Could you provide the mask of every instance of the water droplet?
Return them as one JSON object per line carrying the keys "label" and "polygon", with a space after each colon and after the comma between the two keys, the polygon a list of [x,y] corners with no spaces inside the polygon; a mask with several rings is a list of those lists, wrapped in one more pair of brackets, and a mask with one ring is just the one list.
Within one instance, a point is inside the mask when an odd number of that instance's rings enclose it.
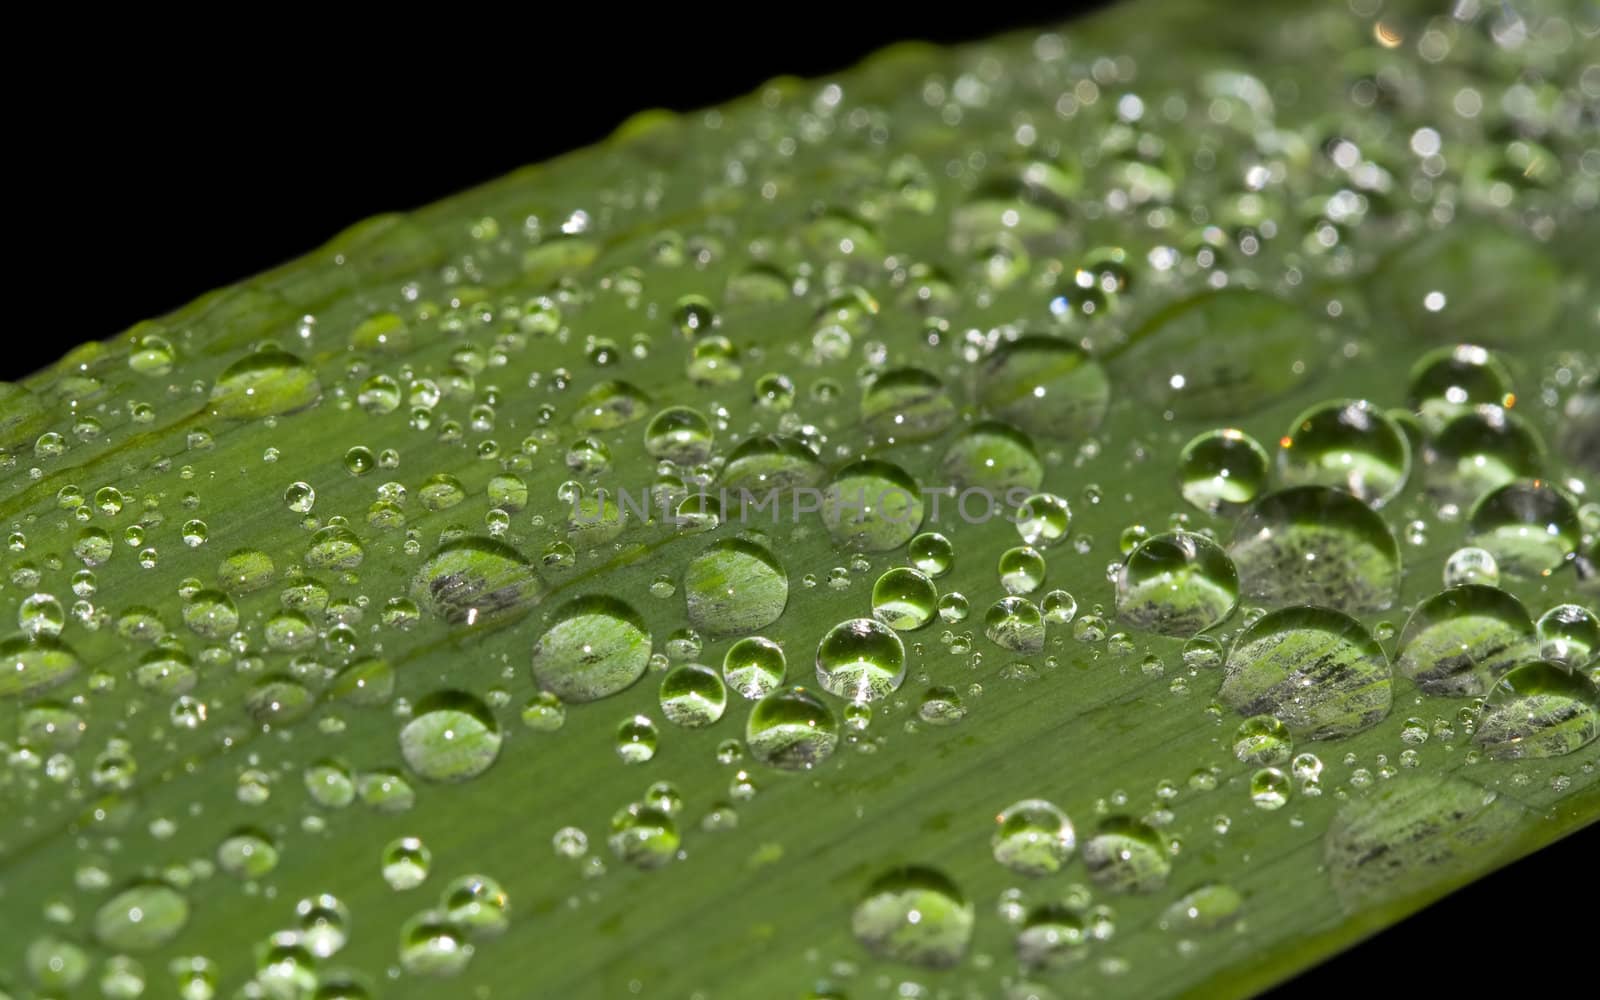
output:
{"label": "water droplet", "polygon": [[271,584],[276,574],[276,567],[271,557],[264,552],[253,549],[238,549],[228,554],[219,565],[217,575],[219,587],[231,595],[242,595],[255,592]]}
{"label": "water droplet", "polygon": [[1313,739],[1340,737],[1362,730],[1380,721],[1389,711],[1393,698],[1390,665],[1381,647],[1361,623],[1340,612],[1328,608],[1294,607],[1268,613],[1248,628],[1237,638],[1225,664],[1226,673],[1219,695],[1220,701],[1244,715],[1274,715],[1298,737]]}
{"label": "water droplet", "polygon": [[239,614],[233,602],[226,594],[216,590],[201,590],[183,608],[182,617],[185,624],[198,635],[211,640],[225,639],[237,629],[239,624]]}
{"label": "water droplet", "polygon": [[413,772],[429,780],[444,782],[460,782],[474,777],[491,767],[498,755],[502,740],[500,730],[488,706],[474,696],[458,690],[429,695],[417,705],[415,717],[400,730],[399,740],[402,755]]}
{"label": "water droplet", "polygon": [[642,419],[650,404],[648,397],[636,387],[624,381],[601,381],[592,386],[581,398],[572,417],[573,427],[585,434],[613,430]]}
{"label": "water droplet", "polygon": [[522,723],[530,729],[542,732],[554,732],[564,726],[566,714],[565,707],[557,696],[547,691],[541,691],[530,697],[524,705],[521,714]]}
{"label": "water droplet", "polygon": [[1041,604],[1042,615],[1045,621],[1054,624],[1069,624],[1077,613],[1078,605],[1076,599],[1070,592],[1057,589],[1046,594]]}
{"label": "water droplet", "polygon": [[1092,879],[1101,886],[1118,892],[1149,892],[1163,887],[1171,870],[1171,860],[1158,833],[1147,824],[1129,817],[1113,816],[1103,821],[1094,836],[1084,844],[1083,853],[1085,865]]}
{"label": "water droplet", "polygon": [[921,441],[937,436],[955,422],[956,406],[949,390],[935,374],[919,368],[899,368],[879,374],[866,388],[861,399],[862,425],[877,438],[900,443]]}
{"label": "water droplet", "polygon": [[979,364],[977,399],[990,413],[1036,435],[1060,439],[1079,439],[1097,430],[1103,419],[1110,399],[1110,384],[1103,368],[1080,347],[1068,341],[1044,335],[1026,335],[1003,344]]}
{"label": "water droplet", "polygon": [[302,899],[296,905],[300,936],[310,954],[325,959],[335,954],[343,948],[349,937],[350,912],[344,903],[332,895],[324,893],[316,896]]}
{"label": "water droplet", "polygon": [[1417,413],[1424,429],[1431,435],[1437,434],[1448,422],[1478,405],[1500,406],[1505,404],[1512,388],[1511,376],[1499,359],[1482,347],[1463,344],[1435,349],[1425,354],[1412,369],[1409,382],[1408,401],[1412,410]]}
{"label": "water droplet", "polygon": [[699,728],[711,725],[721,718],[727,706],[727,689],[722,679],[712,670],[697,664],[686,664],[674,668],[665,675],[659,688],[659,701],[662,712],[671,723],[688,728]]}
{"label": "water droplet", "polygon": [[851,701],[863,702],[885,697],[899,688],[905,677],[905,647],[893,629],[873,619],[858,618],[848,620],[833,627],[819,643],[816,658],[816,670],[820,685],[828,692]]}
{"label": "water droplet", "polygon": [[726,539],[715,543],[697,555],[689,564],[684,575],[684,590],[689,620],[694,627],[716,634],[736,634],[754,631],[777,621],[781,616],[788,600],[788,577],[777,557],[761,544],[745,539]]}
{"label": "water droplet", "polygon": [[1277,465],[1285,482],[1295,485],[1323,485],[1342,488],[1373,507],[1380,507],[1400,492],[1409,476],[1411,457],[1409,441],[1397,425],[1371,404],[1360,400],[1322,402],[1300,414],[1280,442]]}
{"label": "water droplet", "polygon": [[1472,740],[1490,756],[1499,759],[1545,758],[1569,754],[1591,743],[1600,733],[1600,692],[1588,677],[1567,670],[1561,663],[1538,661],[1515,667],[1498,680],[1487,696]]}
{"label": "water droplet", "polygon": [[1378,514],[1346,492],[1319,486],[1301,486],[1270,493],[1251,505],[1239,520],[1229,552],[1238,572],[1244,597],[1273,603],[1318,605],[1353,612],[1385,610],[1394,604],[1400,584],[1401,560],[1398,542]]}
{"label": "water droplet", "polygon": [[1290,760],[1293,750],[1293,740],[1288,727],[1272,715],[1258,715],[1247,719],[1235,731],[1233,749],[1234,757],[1242,763],[1263,766],[1274,766],[1284,764]]}
{"label": "water droplet", "polygon": [[798,439],[782,435],[770,435],[750,439],[737,446],[729,456],[722,474],[722,485],[732,493],[744,490],[754,496],[764,498],[768,491],[776,490],[781,492],[818,486],[826,476],[826,470],[814,452]]}
{"label": "water droplet", "polygon": [[1490,552],[1495,558],[1502,571],[1525,576],[1539,576],[1555,569],[1576,552],[1581,538],[1581,527],[1573,503],[1552,485],[1542,481],[1510,483],[1484,496],[1473,509],[1469,523],[1472,543]]}
{"label": "water droplet", "polygon": [[351,570],[360,566],[365,554],[359,538],[345,525],[331,523],[313,534],[304,558],[305,565],[312,569],[328,569]]}
{"label": "water droplet", "polygon": [[659,867],[671,861],[676,854],[680,843],[680,836],[675,823],[666,812],[641,803],[634,803],[613,815],[609,843],[613,851],[621,860],[640,868],[647,869]]}
{"label": "water droplet", "polygon": [[382,658],[368,657],[354,661],[337,675],[329,689],[330,696],[358,706],[373,706],[385,704],[393,694],[395,683],[395,673],[391,664]]}
{"label": "water droplet", "polygon": [[647,425],[645,433],[645,448],[652,457],[684,465],[693,465],[704,461],[710,456],[713,445],[713,431],[707,418],[698,410],[685,406],[674,406],[660,411]]}
{"label": "water droplet", "polygon": [[280,350],[268,348],[240,359],[223,371],[214,385],[210,396],[213,412],[225,418],[250,419],[288,413],[312,405],[321,397],[321,387],[314,369],[295,355]]}
{"label": "water droplet", "polygon": [[909,563],[918,570],[931,578],[938,578],[949,572],[954,562],[954,547],[945,536],[936,532],[924,532],[916,535],[908,542],[907,555]]}
{"label": "water droplet", "polygon": [[1471,584],[1494,586],[1498,584],[1500,576],[1498,566],[1492,554],[1483,549],[1469,546],[1458,549],[1449,556],[1444,567],[1443,582],[1447,588]]}
{"label": "water droplet", "polygon": [[991,641],[1005,649],[1026,655],[1040,652],[1044,649],[1045,635],[1044,618],[1037,606],[1026,598],[1011,596],[1002,599],[991,606],[985,616],[985,634]]}
{"label": "water droplet", "polygon": [[771,640],[757,635],[736,641],[726,652],[723,665],[723,676],[727,684],[747,699],[760,699],[773,691],[783,682],[786,672],[786,661],[781,645]]}
{"label": "water droplet", "polygon": [[418,490],[418,498],[425,510],[440,511],[455,507],[466,499],[467,493],[459,479],[448,474],[438,473],[427,478]]}
{"label": "water droplet", "polygon": [[853,549],[876,552],[896,548],[908,542],[922,522],[924,509],[920,488],[915,480],[900,467],[868,458],[848,465],[837,473],[822,498],[822,513],[829,533],[838,544]]}
{"label": "water droplet", "polygon": [[929,968],[947,968],[958,964],[964,957],[972,935],[976,912],[953,881],[939,871],[922,867],[908,867],[891,870],[873,881],[857,905],[852,916],[852,931],[857,940],[872,954],[884,959]]}
{"label": "water droplet", "polygon": [[1487,692],[1496,679],[1515,664],[1535,654],[1534,625],[1523,605],[1508,593],[1486,585],[1470,584],[1443,590],[1419,604],[1400,633],[1396,667],[1427,693],[1454,696],[1478,696]]}
{"label": "water droplet", "polygon": [[1167,635],[1187,637],[1211,627],[1226,619],[1238,604],[1239,579],[1232,561],[1216,542],[1196,533],[1182,531],[1153,536],[1139,544],[1126,558],[1116,577],[1116,605],[1119,618],[1137,627]]}
{"label": "water droplet", "polygon": [[1014,803],[995,816],[998,827],[992,839],[994,859],[1009,870],[1025,875],[1038,876],[1056,873],[1067,862],[1077,845],[1073,826],[1066,814],[1052,803],[1041,799],[1029,799]]}
{"label": "water droplet", "polygon": [[509,925],[509,896],[499,882],[485,875],[472,874],[457,878],[441,893],[440,902],[450,919],[473,937],[487,937],[501,934]]}
{"label": "water droplet", "polygon": [[1324,858],[1332,884],[1347,911],[1352,912],[1423,891],[1435,891],[1481,869],[1483,845],[1510,843],[1526,813],[1511,800],[1468,780],[1426,774],[1393,778],[1345,803],[1329,827],[1324,842]]}
{"label": "water droplet", "polygon": [[401,928],[398,958],[401,966],[407,973],[424,976],[447,977],[459,974],[469,963],[474,953],[474,946],[466,940],[465,932],[442,911],[428,909],[409,918]]}
{"label": "water droplet", "polygon": [[512,547],[489,538],[468,536],[446,544],[424,562],[412,577],[410,592],[416,602],[442,620],[452,625],[482,626],[512,620],[534,606],[542,596],[543,588],[531,564]]}
{"label": "water droplet", "polygon": [[1030,545],[1010,548],[1001,554],[997,569],[1002,588],[1011,595],[1030,593],[1043,584],[1047,569],[1043,556]]}
{"label": "water droplet", "polygon": [[1551,608],[1538,620],[1537,629],[1540,642],[1540,655],[1542,659],[1562,664],[1571,669],[1582,668],[1600,655],[1600,618],[1583,606],[1574,604],[1562,604]]}
{"label": "water droplet", "polygon": [[1325,352],[1315,322],[1298,307],[1259,291],[1231,289],[1202,293],[1156,312],[1145,324],[1130,334],[1128,347],[1121,349],[1110,365],[1117,382],[1133,391],[1157,412],[1169,410],[1182,419],[1216,419],[1246,414],[1299,387],[1320,365]]}
{"label": "water droplet", "polygon": [[642,676],[648,664],[652,646],[651,635],[631,608],[614,598],[594,595],[577,599],[562,608],[555,623],[534,644],[531,664],[536,682],[568,703],[599,700],[629,687]]}
{"label": "water droplet", "polygon": [[[1031,969],[1044,969],[1061,967],[1080,956],[1078,950],[1089,941],[1089,935],[1084,918],[1079,912],[1063,904],[1049,903],[1032,908],[1026,915],[1023,926],[1016,938],[1015,946],[1019,964]],[[1023,992],[1018,996],[1038,996],[1031,989]]]}
{"label": "water droplet", "polygon": [[1561,270],[1546,251],[1518,232],[1497,222],[1460,216],[1449,226],[1424,235],[1392,255],[1372,274],[1371,300],[1383,307],[1399,328],[1415,336],[1438,340],[1455,338],[1463,328],[1494,331],[1497,339],[1528,343],[1546,331],[1563,307]]}
{"label": "water droplet", "polygon": [[804,688],[795,687],[774,692],[761,699],[752,710],[746,725],[746,742],[753,756],[766,765],[783,770],[806,770],[818,765],[832,754],[838,741],[838,721],[822,700]]}
{"label": "water droplet", "polygon": [[1256,807],[1270,811],[1280,808],[1287,803],[1291,790],[1290,778],[1277,768],[1261,768],[1253,774],[1250,781],[1250,794],[1252,802]]}
{"label": "water droplet", "polygon": [[938,596],[935,586],[924,573],[908,567],[895,567],[882,574],[875,583],[872,594],[873,615],[881,622],[898,631],[911,631],[922,627],[932,620],[936,612]]}
{"label": "water droplet", "polygon": [[1458,416],[1446,424],[1425,450],[1427,486],[1430,496],[1441,501],[1465,505],[1472,504],[1487,493],[1520,479],[1531,479],[1540,475],[1545,462],[1544,447],[1536,432],[1520,418],[1498,407],[1484,406]]}
{"label": "water droplet", "polygon": [[1012,520],[1024,543],[1029,546],[1047,547],[1065,538],[1068,533],[1071,522],[1071,512],[1069,504],[1064,498],[1048,493],[1035,493],[1026,498],[1013,513]]}
{"label": "water droplet", "polygon": [[288,726],[307,715],[315,706],[315,699],[306,687],[288,676],[279,674],[265,676],[249,690],[244,699],[244,709],[252,719],[263,725]]}
{"label": "water droplet", "polygon": [[157,948],[173,939],[184,928],[190,913],[190,902],[181,892],[164,882],[140,881],[126,888],[100,906],[94,918],[94,934],[101,944],[115,951],[145,951]]}
{"label": "water droplet", "polygon": [[220,868],[234,877],[242,879],[260,879],[275,869],[279,859],[279,850],[270,838],[262,832],[248,829],[236,832],[224,840],[218,848],[217,861]]}
{"label": "water droplet", "polygon": [[648,716],[635,715],[621,722],[616,732],[615,750],[620,759],[626,764],[643,764],[653,759],[658,745],[658,734],[655,724]]}
{"label": "water droplet", "polygon": [[1164,911],[1161,926],[1165,929],[1181,933],[1192,931],[1211,931],[1230,924],[1237,919],[1243,907],[1243,898],[1238,891],[1223,883],[1207,883],[1181,896]]}
{"label": "water droplet", "polygon": [[403,891],[415,888],[425,881],[431,869],[432,853],[417,837],[404,837],[392,841],[384,848],[381,859],[381,871],[384,879],[394,890]]}
{"label": "water droplet", "polygon": [[1178,472],[1181,496],[1198,509],[1215,513],[1238,507],[1257,498],[1266,487],[1269,473],[1269,457],[1261,445],[1242,431],[1230,428],[1204,432],[1187,443],[1180,456]]}
{"label": "water droplet", "polygon": [[929,725],[944,726],[952,725],[962,720],[966,714],[966,708],[958,692],[953,687],[935,686],[929,688],[924,694],[918,706],[918,716]]}
{"label": "water droplet", "polygon": [[[974,425],[955,440],[944,454],[941,467],[943,473],[950,481],[969,490],[987,491],[991,495],[980,497],[985,506],[981,507],[975,502],[970,505],[973,512],[986,511],[993,495],[1004,494],[1013,489],[1038,490],[1044,475],[1043,466],[1029,438],[1015,427],[995,421],[984,421]],[[960,508],[965,518],[967,508]]]}
{"label": "water droplet", "polygon": [[27,635],[33,637],[54,637],[59,635],[65,624],[66,615],[59,600],[49,593],[35,593],[23,599],[18,606],[17,615],[18,627]]}

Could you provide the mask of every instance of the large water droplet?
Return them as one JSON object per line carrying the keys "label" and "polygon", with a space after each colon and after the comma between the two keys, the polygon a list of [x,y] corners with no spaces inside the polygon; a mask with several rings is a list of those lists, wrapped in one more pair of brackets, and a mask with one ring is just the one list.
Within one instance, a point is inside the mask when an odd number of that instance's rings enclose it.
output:
{"label": "large water droplet", "polygon": [[217,415],[228,418],[245,419],[288,413],[311,405],[320,398],[321,387],[314,369],[295,355],[276,349],[270,348],[258,351],[235,362],[222,372],[212,389],[210,398],[213,410]]}
{"label": "large water droplet", "polygon": [[1484,406],[1458,416],[1445,425],[1427,448],[1425,477],[1430,495],[1441,500],[1459,504],[1470,504],[1491,491],[1520,479],[1533,479],[1543,472],[1544,448],[1536,432],[1518,417],[1497,407]]}
{"label": "large water droplet", "polygon": [[417,774],[430,780],[445,782],[465,781],[487,770],[498,756],[502,740],[499,728],[488,706],[474,696],[463,692],[451,691],[428,696],[417,705],[415,717],[401,729],[399,740],[402,754],[408,766]]}
{"label": "large water droplet", "polygon": [[727,684],[747,699],[758,699],[772,692],[783,682],[786,672],[786,659],[781,646],[772,640],[757,635],[736,641],[726,652],[723,665],[723,676]]}
{"label": "large water droplet", "polygon": [[816,669],[820,686],[834,695],[856,702],[864,702],[884,697],[898,689],[905,676],[905,650],[902,641],[889,627],[874,619],[858,618],[845,621],[833,627],[819,643],[816,658]]}
{"label": "large water droplet", "polygon": [[141,881],[123,890],[101,905],[96,913],[93,926],[96,938],[108,948],[119,951],[142,951],[154,949],[168,942],[182,930],[190,914],[190,902],[181,892],[164,882]]}
{"label": "large water droplet", "polygon": [[426,560],[412,577],[410,589],[413,600],[450,625],[482,626],[512,620],[537,604],[544,590],[531,564],[514,548],[493,539],[478,537],[466,537],[446,544]]}
{"label": "large water droplet", "polygon": [[684,575],[684,590],[689,620],[696,627],[715,634],[736,634],[754,631],[779,620],[788,600],[788,577],[777,557],[761,544],[745,539],[726,539],[715,543],[700,553],[689,563]]}
{"label": "large water droplet", "polygon": [[1469,525],[1473,543],[1491,553],[1503,571],[1526,576],[1539,576],[1554,570],[1576,552],[1582,533],[1577,513],[1571,501],[1555,487],[1543,480],[1508,484],[1484,496],[1472,510]]}
{"label": "large water droplet", "polygon": [[1600,655],[1600,618],[1592,611],[1577,604],[1564,604],[1553,607],[1540,617],[1537,626],[1541,658],[1562,664],[1571,669],[1583,668]]}
{"label": "large water droplet", "polygon": [[66,645],[48,634],[16,635],[0,642],[0,697],[32,694],[66,682],[79,673],[82,664],[77,655]]}
{"label": "large water droplet", "polygon": [[882,574],[874,585],[872,596],[873,616],[896,631],[908,631],[920,628],[932,620],[937,610],[938,593],[932,581],[920,571],[907,567],[895,567]]}
{"label": "large water droplet", "polygon": [[977,401],[996,416],[1039,436],[1061,439],[1080,439],[1096,430],[1104,418],[1110,399],[1110,384],[1103,368],[1076,344],[1049,336],[1027,335],[1003,344],[979,364]]}
{"label": "large water droplet", "polygon": [[798,439],[783,435],[768,435],[747,440],[733,450],[722,472],[721,485],[733,494],[743,490],[758,498],[764,498],[770,490],[784,491],[818,486],[827,476],[826,469],[813,451]]}
{"label": "large water droplet", "polygon": [[990,504],[995,494],[1003,494],[1014,488],[1037,490],[1043,479],[1043,466],[1029,438],[1015,427],[996,421],[984,421],[974,425],[954,441],[944,455],[941,465],[942,473],[957,485],[991,494],[973,502],[973,512],[979,510],[979,503]]}
{"label": "large water droplet", "polygon": [[826,703],[806,689],[795,687],[774,692],[761,699],[752,710],[746,725],[746,742],[754,758],[769,766],[784,770],[806,770],[818,765],[832,754],[838,741],[838,722]]}
{"label": "large water droplet", "polygon": [[1154,536],[1139,544],[1127,557],[1116,578],[1116,602],[1118,617],[1138,627],[1166,635],[1187,637],[1211,627],[1227,618],[1238,603],[1239,581],[1232,561],[1218,544],[1199,534],[1181,531]]}
{"label": "large water droplet", "polygon": [[1218,697],[1225,704],[1244,715],[1270,714],[1283,722],[1298,737],[1312,739],[1339,737],[1360,731],[1380,721],[1389,712],[1393,698],[1390,662],[1375,638],[1357,620],[1330,608],[1293,607],[1266,614],[1237,637],[1225,665],[1225,677]]}
{"label": "large water droplet", "polygon": [[690,465],[705,461],[710,455],[713,444],[713,434],[710,423],[700,411],[688,406],[673,406],[661,411],[652,418],[645,431],[645,447],[652,457],[684,465]]}
{"label": "large water droplet", "polygon": [[727,689],[722,679],[712,670],[697,664],[685,664],[674,668],[666,674],[661,683],[658,694],[661,711],[671,723],[688,728],[700,728],[711,725],[721,718],[727,706]]}
{"label": "large water droplet", "polygon": [[641,619],[625,603],[609,597],[594,595],[576,599],[559,610],[556,621],[535,643],[532,653],[532,670],[536,682],[568,703],[598,700],[618,692],[633,684],[646,671],[653,642]]}
{"label": "large water droplet", "polygon": [[1025,875],[1038,876],[1056,873],[1067,861],[1075,848],[1076,840],[1073,826],[1066,814],[1054,804],[1042,799],[1029,799],[1015,803],[996,815],[997,829],[992,838],[992,849],[995,860],[1010,870]]}
{"label": "large water droplet", "polygon": [[1243,430],[1209,430],[1188,442],[1178,459],[1178,488],[1185,500],[1211,514],[1254,501],[1267,486],[1267,451]]}
{"label": "large water droplet", "polygon": [[1147,824],[1129,817],[1113,816],[1103,821],[1094,836],[1084,844],[1083,853],[1086,868],[1094,882],[1114,891],[1127,892],[1149,892],[1163,887],[1171,870],[1171,859],[1159,834]]}
{"label": "large water droplet", "polygon": [[608,841],[613,851],[621,860],[640,868],[647,869],[659,867],[671,861],[676,854],[680,843],[680,835],[671,816],[664,811],[641,803],[633,803],[613,815]]}
{"label": "large water droplet", "polygon": [[881,958],[929,968],[946,968],[960,963],[971,940],[975,917],[974,909],[951,880],[942,873],[922,866],[895,869],[874,880],[854,910],[851,928],[857,940],[871,953]]}
{"label": "large water droplet", "polygon": [[1300,415],[1280,442],[1279,467],[1284,480],[1289,484],[1338,486],[1376,508],[1394,497],[1403,487],[1409,475],[1412,454],[1406,436],[1395,423],[1367,401],[1331,401],[1318,404]]}
{"label": "large water droplet", "polygon": [[1003,648],[1022,654],[1038,653],[1043,650],[1046,636],[1044,618],[1037,605],[1023,597],[1011,596],[1002,599],[990,607],[985,617],[985,634],[990,640]]}
{"label": "large water droplet", "polygon": [[1244,597],[1276,604],[1313,604],[1353,612],[1384,610],[1392,605],[1398,594],[1402,563],[1398,543],[1380,516],[1349,494],[1327,487],[1305,485],[1275,492],[1259,499],[1240,517],[1229,551],[1238,572]]}
{"label": "large water droplet", "polygon": [[876,552],[896,548],[906,543],[916,532],[923,519],[924,508],[920,488],[915,480],[899,466],[877,460],[868,459],[852,463],[839,470],[823,496],[822,511],[827,529],[836,542],[851,549]]}
{"label": "large water droplet", "polygon": [[640,390],[626,381],[600,381],[584,393],[571,420],[576,430],[586,434],[617,429],[641,419],[649,408],[649,398]]}
{"label": "large water droplet", "polygon": [[1409,618],[1400,635],[1396,667],[1429,694],[1475,696],[1484,694],[1498,677],[1515,664],[1535,655],[1534,625],[1522,604],[1509,594],[1491,586],[1471,584],[1446,589],[1422,602]]}
{"label": "large water droplet", "polygon": [[1234,289],[1203,293],[1163,309],[1130,335],[1130,344],[1111,361],[1112,374],[1157,410],[1170,410],[1183,419],[1215,419],[1248,413],[1300,386],[1313,371],[1319,370],[1327,350],[1314,322],[1297,307],[1261,292]]}
{"label": "large water droplet", "polygon": [[1545,758],[1569,754],[1591,743],[1600,733],[1600,692],[1589,678],[1554,662],[1536,661],[1514,668],[1499,679],[1487,696],[1472,740],[1492,757],[1503,759]]}
{"label": "large water droplet", "polygon": [[1372,295],[1406,331],[1421,338],[1444,339],[1458,337],[1463,329],[1486,331],[1494,341],[1531,342],[1543,334],[1563,307],[1561,270],[1545,251],[1510,227],[1489,220],[1458,217],[1448,226],[1423,236],[1389,257],[1372,275]]}
{"label": "large water droplet", "polygon": [[886,441],[901,443],[921,441],[938,435],[952,424],[956,415],[956,405],[949,390],[935,374],[919,368],[902,368],[888,371],[876,377],[864,391],[861,402],[862,425],[873,435]]}
{"label": "large water droplet", "polygon": [[1486,349],[1473,345],[1461,344],[1431,351],[1418,360],[1410,375],[1408,402],[1429,434],[1435,434],[1454,418],[1480,405],[1499,406],[1506,405],[1512,386],[1511,376],[1502,363]]}

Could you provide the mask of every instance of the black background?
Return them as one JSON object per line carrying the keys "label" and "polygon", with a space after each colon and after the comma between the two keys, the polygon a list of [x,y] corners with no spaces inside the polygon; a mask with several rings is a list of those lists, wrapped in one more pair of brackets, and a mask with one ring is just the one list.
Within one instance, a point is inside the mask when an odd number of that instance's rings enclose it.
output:
{"label": "black background", "polygon": [[[646,107],[699,108],[747,93],[775,74],[815,76],[842,69],[881,46],[908,36],[952,42],[1044,22],[1095,3],[965,5],[944,18],[898,6],[891,10],[822,9],[776,23],[762,4],[725,20],[673,11],[643,16],[609,7],[539,16],[538,23],[500,23],[466,7],[449,13],[464,22],[435,29],[396,17],[356,39],[328,39],[323,25],[289,22],[177,45],[104,37],[59,74],[28,79],[11,101],[12,237],[28,264],[13,271],[13,296],[24,301],[22,325],[8,336],[3,375],[13,378],[53,360],[75,343],[104,337],[309,250],[356,221],[377,213],[416,207],[535,161],[599,140],[631,113]],[[1276,994],[1479,990],[1510,938],[1531,937],[1541,955],[1585,959],[1593,924],[1587,910],[1600,835],[1591,829],[1497,873],[1280,987]]]}

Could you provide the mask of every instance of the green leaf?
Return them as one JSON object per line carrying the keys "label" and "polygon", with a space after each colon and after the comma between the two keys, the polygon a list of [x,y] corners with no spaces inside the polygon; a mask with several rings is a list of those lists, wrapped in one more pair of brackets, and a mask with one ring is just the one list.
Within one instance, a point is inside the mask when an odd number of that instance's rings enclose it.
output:
{"label": "green leaf", "polygon": [[900,45],[827,82],[780,81],[712,113],[643,113],[605,142],[407,215],[368,220],[305,258],[212,295],[0,388],[0,509],[8,535],[0,644],[0,997],[881,997],[987,997],[1243,995],[1280,980],[1600,815],[1597,585],[1595,204],[1589,11],[1576,4],[1371,17],[1308,1],[1241,18],[1213,4],[1134,1],[1059,28],[949,49]]}

